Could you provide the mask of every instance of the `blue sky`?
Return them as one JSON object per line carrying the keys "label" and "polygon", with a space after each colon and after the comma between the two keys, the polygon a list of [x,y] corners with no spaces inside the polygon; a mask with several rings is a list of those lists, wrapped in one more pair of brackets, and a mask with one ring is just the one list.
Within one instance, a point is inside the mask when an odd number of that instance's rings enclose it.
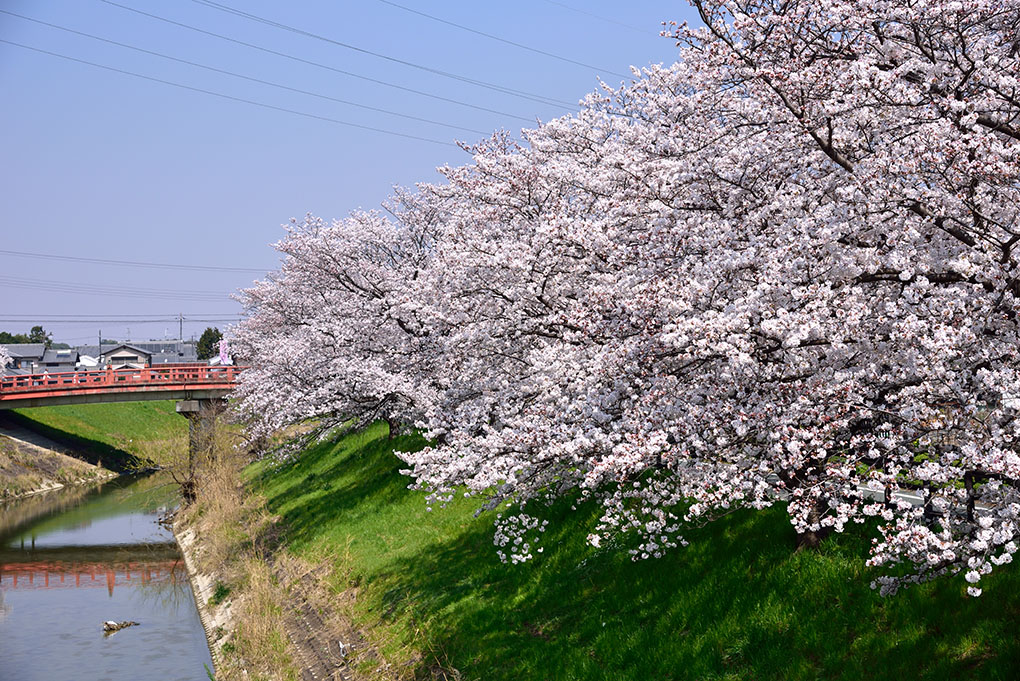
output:
{"label": "blue sky", "polygon": [[[517,2],[362,0],[357,2],[228,0],[5,0],[0,6],[0,68],[2,150],[0,270],[0,330],[25,331],[38,319],[59,340],[81,344],[97,337],[139,340],[177,336],[177,322],[161,321],[183,312],[187,337],[240,312],[228,296],[277,264],[270,245],[282,235],[280,224],[309,212],[329,218],[380,205],[394,186],[436,179],[435,167],[470,160],[451,142],[476,140],[499,128],[514,131],[577,109],[576,102],[602,79],[618,85],[632,66],[673,61],[677,48],[658,34],[662,20],[694,20],[686,4],[649,1],[521,0]],[[81,258],[239,269],[164,269],[17,256],[12,251]],[[392,3],[584,64],[580,65],[517,47],[409,12]],[[91,38],[82,33],[290,88],[274,87]],[[229,99],[104,69],[32,50],[28,47],[234,98]],[[518,96],[439,75],[436,70],[528,94]],[[441,142],[422,141],[339,124],[322,117]],[[338,99],[434,121],[430,123],[342,104]],[[209,32],[258,46],[261,50],[212,36]]]}

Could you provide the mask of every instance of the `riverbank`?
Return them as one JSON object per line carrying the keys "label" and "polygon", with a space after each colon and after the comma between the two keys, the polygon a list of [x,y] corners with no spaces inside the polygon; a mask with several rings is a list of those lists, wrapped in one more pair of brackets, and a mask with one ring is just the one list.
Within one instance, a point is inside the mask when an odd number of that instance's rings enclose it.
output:
{"label": "riverbank", "polygon": [[216,580],[213,576],[198,569],[198,555],[197,537],[193,531],[184,527],[184,524],[178,521],[173,524],[173,533],[182,554],[201,623],[203,627],[214,666],[214,673],[218,674],[221,665],[222,647],[229,639],[225,633],[233,628],[234,622],[229,602],[223,603],[221,607],[216,607]]}
{"label": "riverbank", "polygon": [[[543,552],[526,565],[501,564],[493,544],[493,513],[476,514],[477,500],[457,498],[446,508],[427,511],[423,493],[407,489],[409,479],[398,472],[405,465],[392,451],[423,446],[421,438],[405,436],[388,440],[385,424],[314,445],[282,465],[264,461],[247,469],[248,488],[280,520],[280,551],[332,572],[333,608],[346,614],[400,679],[583,679],[587,680],[688,679],[832,680],[883,679],[1007,679],[1020,677],[1020,642],[1013,631],[1020,611],[1020,572],[1011,564],[989,576],[982,598],[967,598],[962,576],[938,580],[884,599],[868,586],[874,574],[865,564],[870,538],[863,527],[829,538],[818,551],[799,551],[784,509],[738,512],[686,535],[691,543],[656,560],[632,561],[623,544],[593,548],[585,540],[600,515],[595,505],[562,503],[533,511],[551,522],[542,540]],[[360,660],[356,651],[350,665],[367,674],[380,662]]]}
{"label": "riverbank", "polygon": [[173,400],[149,402],[55,406],[0,412],[0,499],[11,498],[58,489],[64,486],[111,479],[115,475],[147,468],[145,461],[166,459],[165,452],[187,448],[188,421],[176,413]]}
{"label": "riverbank", "polygon": [[396,451],[424,446],[420,437],[389,438],[384,424],[316,443],[282,464],[268,460],[247,466],[231,446],[223,447],[202,477],[197,502],[181,514],[180,527],[197,537],[190,551],[195,573],[207,576],[194,590],[208,612],[220,680],[325,678],[407,680],[634,679],[900,679],[1008,679],[1020,677],[1020,641],[1012,631],[1020,613],[1020,570],[1005,565],[983,581],[984,597],[966,598],[963,576],[941,579],[884,599],[868,587],[874,574],[864,564],[870,538],[861,527],[826,540],[818,551],[798,551],[784,509],[738,512],[687,535],[691,545],[654,560],[632,562],[623,545],[592,547],[585,541],[600,511],[591,504],[561,504],[535,510],[550,521],[541,554],[525,566],[500,563],[493,545],[493,513],[475,514],[477,500],[457,498],[446,508],[428,512],[423,493],[410,490]]}
{"label": "riverbank", "polygon": [[116,477],[117,473],[100,466],[83,461],[64,453],[64,448],[57,442],[6,419],[0,421],[0,500],[8,500],[60,489],[66,486],[98,482]]}
{"label": "riverbank", "polygon": [[35,433],[57,443],[63,450],[70,451],[79,459],[118,472],[128,472],[144,468],[146,460],[159,460],[164,453],[187,447],[188,420],[176,413],[175,402],[171,400],[160,401],[99,404],[67,405],[14,410],[0,415],[1,421]]}
{"label": "riverbank", "polygon": [[[241,482],[241,472],[247,460],[237,447],[220,447],[209,468],[203,471],[195,503],[179,512],[173,527],[184,555],[220,681],[254,678],[279,681],[323,679],[394,681],[405,677],[393,674],[376,650],[350,621],[346,607],[353,593],[338,597],[332,585],[343,579],[334,573],[327,557],[303,558],[286,550],[286,529],[266,509],[264,499]],[[363,665],[358,669],[350,663],[355,659]]]}

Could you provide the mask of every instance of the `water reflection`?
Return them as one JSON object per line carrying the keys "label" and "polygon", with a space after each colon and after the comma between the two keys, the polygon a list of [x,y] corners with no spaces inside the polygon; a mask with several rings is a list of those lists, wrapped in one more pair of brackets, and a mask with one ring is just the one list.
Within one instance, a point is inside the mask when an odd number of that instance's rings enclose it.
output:
{"label": "water reflection", "polygon": [[[117,680],[208,679],[205,670],[211,662],[182,559],[170,533],[156,522],[160,510],[174,504],[174,489],[160,475],[119,480],[87,489],[70,489],[0,506],[0,680],[104,679]],[[105,620],[134,620],[141,624],[105,638],[100,627]]]}

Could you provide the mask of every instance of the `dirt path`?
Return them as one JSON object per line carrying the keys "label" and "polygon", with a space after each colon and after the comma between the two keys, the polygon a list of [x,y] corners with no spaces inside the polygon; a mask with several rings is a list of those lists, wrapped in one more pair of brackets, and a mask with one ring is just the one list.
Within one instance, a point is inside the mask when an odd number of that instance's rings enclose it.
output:
{"label": "dirt path", "polygon": [[278,579],[287,586],[290,597],[289,602],[291,606],[285,615],[283,625],[294,648],[301,670],[301,681],[353,681],[356,677],[347,663],[347,657],[354,648],[360,648],[362,642],[357,633],[346,627],[338,627],[336,621],[326,621],[321,615],[325,604],[316,602],[322,597],[315,575],[307,572],[299,576],[291,574],[292,570],[277,565],[274,571]]}
{"label": "dirt path", "polygon": [[11,419],[0,416],[0,435],[10,439],[21,445],[32,449],[58,453],[63,453],[66,449],[53,440],[25,428]]}
{"label": "dirt path", "polygon": [[[328,611],[330,597],[314,573],[303,566],[287,560],[277,560],[272,570],[279,583],[286,586],[287,598],[281,624],[292,645],[292,650],[302,681],[358,681],[359,677],[348,665],[348,657],[353,649],[362,650],[366,644],[360,634],[335,618],[324,618],[320,613]],[[215,665],[219,667],[222,645],[230,638],[223,633],[234,628],[234,615],[229,601],[214,607],[209,604],[217,583],[215,577],[198,571],[195,553],[198,549],[199,541],[194,531],[177,525],[173,530],[182,550],[201,619]]]}

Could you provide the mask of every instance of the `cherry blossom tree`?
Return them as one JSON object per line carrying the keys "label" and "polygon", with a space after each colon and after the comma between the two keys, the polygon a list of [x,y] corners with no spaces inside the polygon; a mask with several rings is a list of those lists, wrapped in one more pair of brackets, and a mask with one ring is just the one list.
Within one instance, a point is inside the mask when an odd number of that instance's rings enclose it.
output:
{"label": "cherry blossom tree", "polygon": [[287,255],[281,272],[244,294],[252,318],[238,331],[256,365],[242,389],[241,407],[271,426],[313,415],[344,419],[384,416],[418,424],[436,444],[404,455],[418,484],[439,504],[460,492],[483,495],[489,508],[510,506],[497,523],[496,543],[505,560],[528,561],[539,550],[541,502],[565,496],[597,499],[605,509],[590,542],[622,541],[636,558],[653,557],[684,543],[683,530],[739,508],[785,504],[802,545],[816,545],[826,534],[872,518],[879,528],[869,561],[885,574],[876,581],[887,594],[905,584],[963,570],[973,596],[983,575],[1015,554],[1020,510],[1018,319],[1017,207],[1020,203],[1020,2],[694,2],[704,26],[671,28],[681,50],[676,65],[644,69],[628,87],[592,94],[579,112],[525,132],[522,146],[501,134],[473,148],[471,165],[442,169],[446,182],[400,195],[394,217],[360,214],[327,227],[315,219],[295,228],[279,247]]}
{"label": "cherry blossom tree", "polygon": [[[406,294],[426,261],[433,238],[430,222],[437,210],[407,193],[396,199],[391,214],[361,213],[330,223],[312,216],[290,223],[287,237],[275,246],[284,255],[281,269],[239,295],[250,316],[234,332],[235,351],[250,362],[251,368],[243,374],[236,394],[239,411],[249,419],[254,438],[263,437],[285,425],[309,419],[319,419],[322,431],[381,418],[396,425],[414,418],[416,405],[426,398],[430,387],[428,339]],[[403,219],[413,213],[415,220]]]}
{"label": "cherry blossom tree", "polygon": [[11,358],[5,347],[0,346],[0,372],[5,367],[11,362]]}

